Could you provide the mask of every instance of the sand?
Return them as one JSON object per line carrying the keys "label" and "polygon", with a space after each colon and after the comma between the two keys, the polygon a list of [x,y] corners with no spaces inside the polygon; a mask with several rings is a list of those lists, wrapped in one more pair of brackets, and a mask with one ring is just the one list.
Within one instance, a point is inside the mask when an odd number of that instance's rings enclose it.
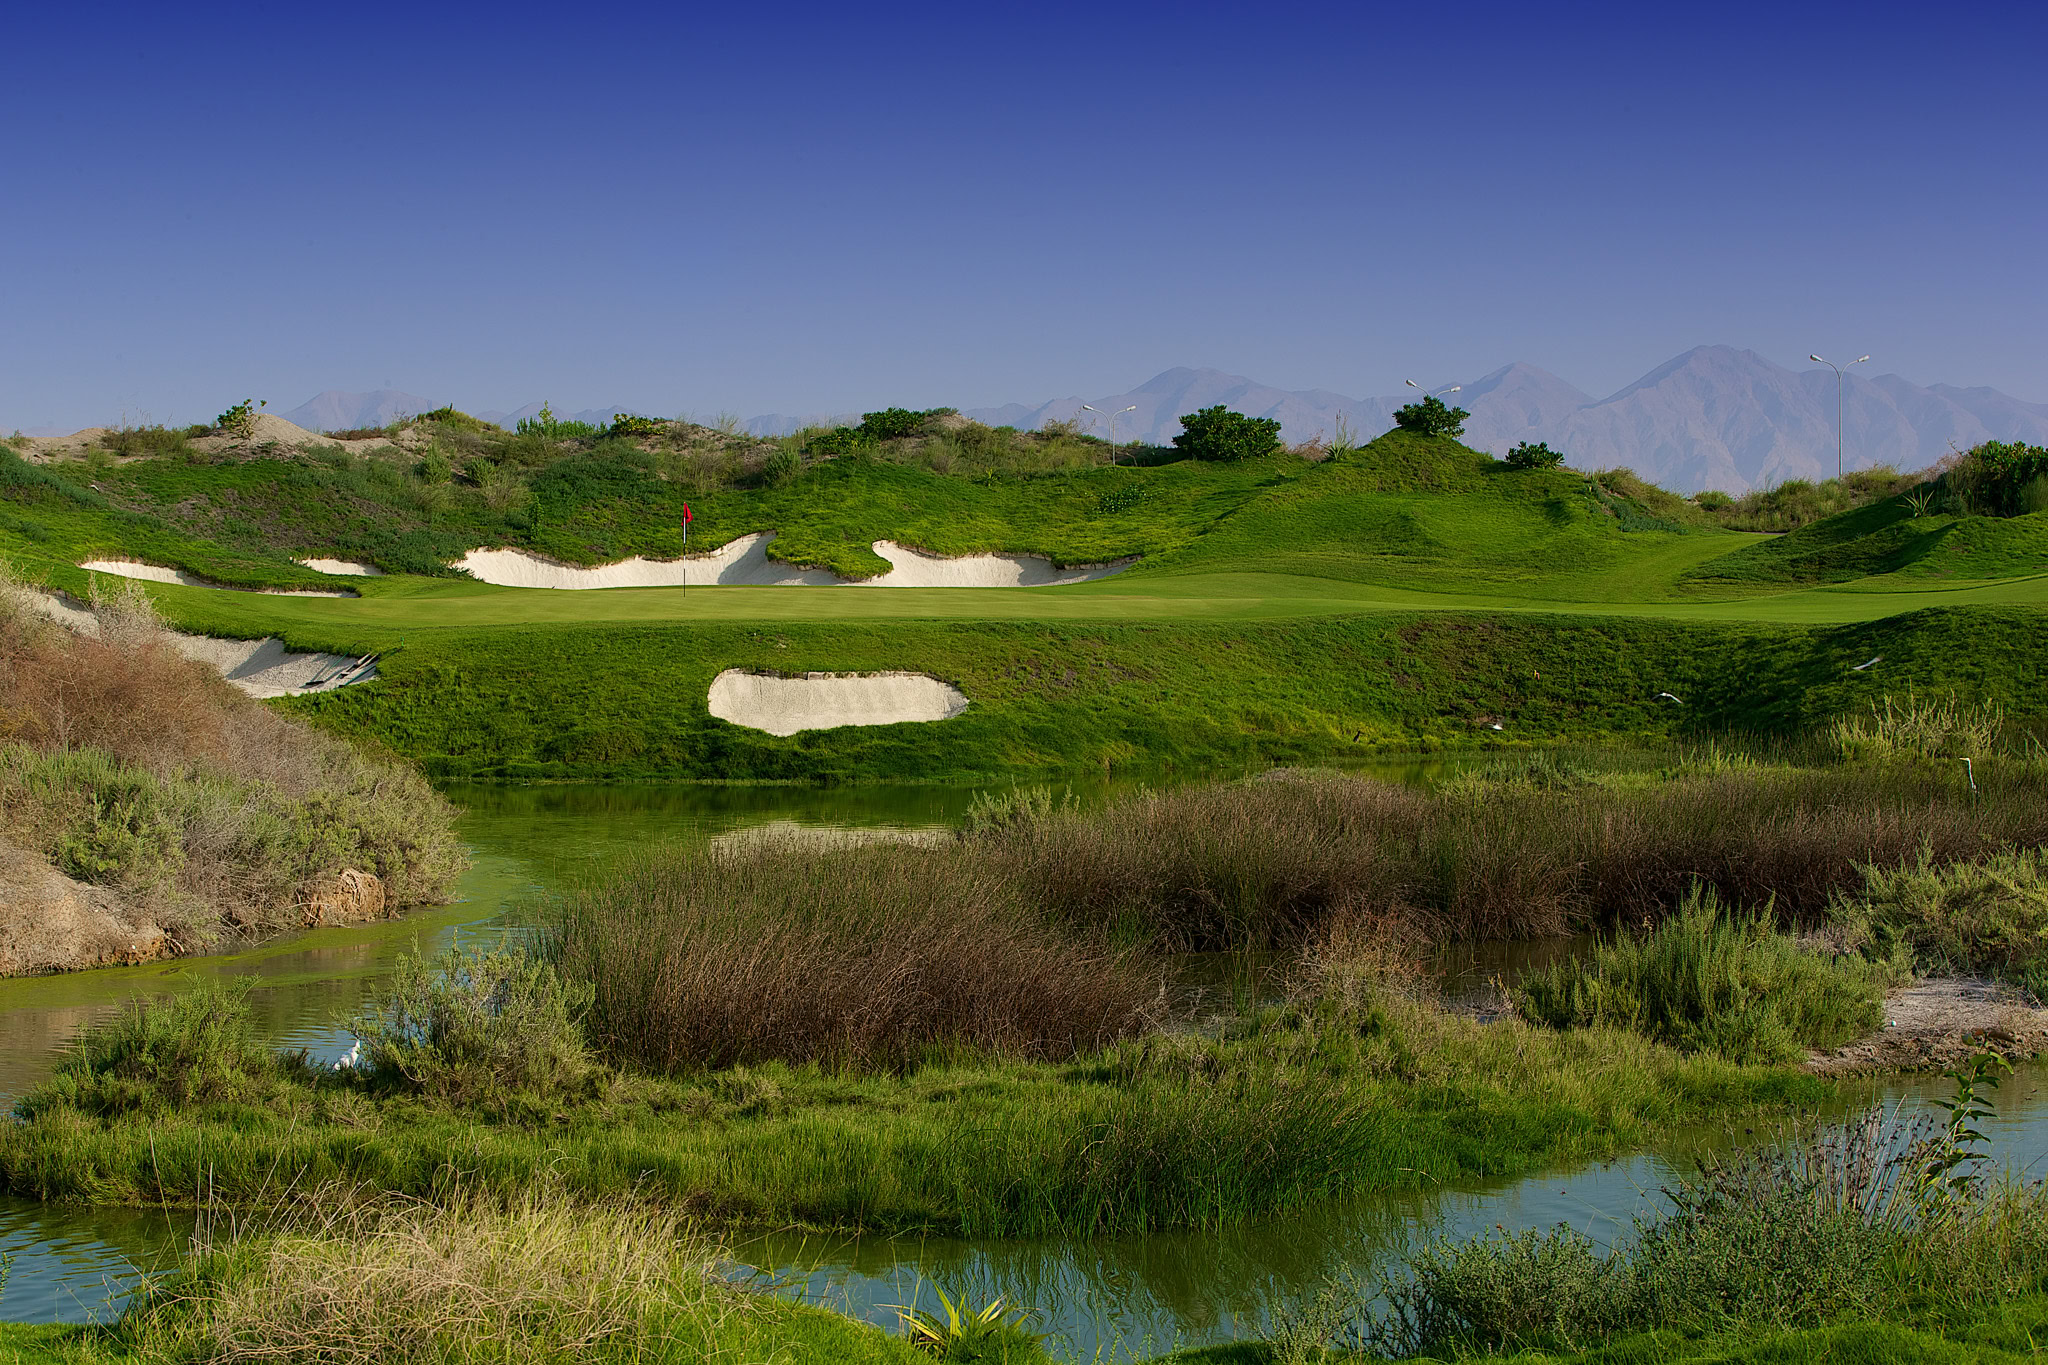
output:
{"label": "sand", "polygon": [[955,687],[927,675],[912,673],[850,674],[810,674],[796,679],[731,669],[718,674],[709,688],[708,704],[711,715],[735,724],[785,737],[805,730],[946,720],[963,712],[969,704],[966,696]]}
{"label": "sand", "polygon": [[[166,631],[174,647],[183,657],[214,667],[227,681],[250,696],[261,698],[303,695],[372,680],[378,676],[373,658],[289,651],[280,639],[237,640]],[[36,613],[78,633],[98,637],[99,620],[88,607],[64,595],[24,588],[15,590],[20,600]]]}
{"label": "sand", "polygon": [[[418,441],[410,428],[391,438],[378,437],[355,440],[339,440],[306,430],[274,414],[259,412],[254,416],[248,436],[220,434],[187,438],[190,447],[204,452],[239,451],[260,454],[266,445],[299,450],[314,445],[337,447],[354,454],[395,445],[407,449]],[[33,463],[81,457],[112,430],[102,426],[84,428],[67,436],[25,438],[24,457]],[[117,463],[148,456],[116,456]]]}
{"label": "sand", "polygon": [[297,560],[299,564],[316,572],[334,576],[383,576],[384,571],[370,564],[354,561],[317,557]]}
{"label": "sand", "polygon": [[1807,1062],[1808,1069],[1825,1075],[1945,1069],[1962,1064],[1978,1051],[1993,1049],[2011,1057],[2029,1056],[2048,1048],[2048,1010],[2031,1005],[2015,989],[1990,980],[1971,978],[1931,978],[1916,981],[1887,995],[1885,1024],[1878,1033],[1833,1050],[1815,1053]]}
{"label": "sand", "polygon": [[772,532],[743,536],[714,551],[668,561],[634,558],[594,568],[566,565],[517,549],[475,549],[454,565],[482,581],[502,586],[577,590],[631,587],[722,586],[835,586],[843,581],[829,571],[796,568],[767,559],[766,546],[775,538]]}
{"label": "sand", "polygon": [[92,560],[77,565],[83,570],[154,582],[216,590],[307,597],[353,598],[360,595],[351,590],[308,590],[243,588],[217,583],[177,569],[125,560]]}
{"label": "sand", "polygon": [[797,568],[768,559],[766,551],[774,532],[744,535],[716,551],[666,561],[635,558],[593,568],[567,565],[516,549],[477,549],[454,565],[484,582],[512,588],[593,589],[626,587],[727,586],[1014,587],[1058,586],[1101,578],[1126,568],[1133,560],[1056,568],[1049,559],[1033,555],[983,554],[955,557],[935,556],[888,541],[874,542],[872,549],[893,566],[887,572],[867,580],[848,581],[826,570]]}
{"label": "sand", "polygon": [[873,551],[893,565],[889,571],[860,583],[864,587],[959,587],[980,588],[1060,586],[1093,580],[1115,574],[1134,561],[1127,559],[1112,563],[1071,565],[1063,570],[1044,557],[1021,554],[981,554],[953,557],[937,556],[889,541],[873,542]]}

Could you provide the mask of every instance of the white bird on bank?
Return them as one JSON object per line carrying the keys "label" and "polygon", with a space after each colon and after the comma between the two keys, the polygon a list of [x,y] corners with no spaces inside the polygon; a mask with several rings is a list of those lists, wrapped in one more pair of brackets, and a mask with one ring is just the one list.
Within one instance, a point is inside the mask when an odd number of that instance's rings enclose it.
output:
{"label": "white bird on bank", "polygon": [[334,1063],[332,1069],[337,1071],[357,1069],[361,1064],[361,1043],[359,1038],[353,1045],[348,1053]]}
{"label": "white bird on bank", "polygon": [[1850,671],[1865,671],[1882,661],[1883,656],[1874,656],[1873,658],[1861,664],[1853,666]]}
{"label": "white bird on bank", "polygon": [[1666,700],[1682,706],[1684,705],[1683,701],[1668,691],[1656,693],[1652,700]]}

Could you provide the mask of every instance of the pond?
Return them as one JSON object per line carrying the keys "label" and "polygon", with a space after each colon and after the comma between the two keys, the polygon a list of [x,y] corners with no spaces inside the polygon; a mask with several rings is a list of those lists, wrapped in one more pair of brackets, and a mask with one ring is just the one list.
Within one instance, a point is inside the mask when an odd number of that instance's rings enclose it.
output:
{"label": "pond", "polygon": [[[932,1303],[931,1284],[1033,1307],[1037,1325],[1082,1358],[1222,1340],[1259,1331],[1276,1307],[1310,1293],[1333,1271],[1370,1272],[1422,1236],[1571,1223],[1600,1238],[1626,1228],[1691,1152],[1747,1136],[1713,1130],[1679,1135],[1657,1149],[1615,1161],[1493,1185],[1393,1194],[1218,1232],[1035,1242],[752,1236],[735,1249],[744,1262],[787,1292],[893,1328],[896,1304]],[[336,1020],[346,1016],[414,945],[429,951],[517,932],[517,909],[648,845],[676,838],[771,837],[791,831],[941,833],[960,822],[977,792],[945,787],[560,786],[451,788],[474,859],[453,904],[366,926],[306,931],[236,955],[0,982],[0,1105],[43,1077],[70,1036],[134,996],[168,994],[207,980],[247,976],[265,1037],[334,1057],[348,1044]],[[189,1212],[59,1209],[0,1197],[0,1250],[16,1258],[0,1300],[0,1321],[76,1321],[109,1317],[141,1271],[169,1266],[194,1233]],[[1989,1135],[2008,1168],[2037,1177],[2048,1167],[2048,1073],[2027,1067],[2001,1090]],[[1442,964],[1449,993],[1483,992],[1489,978],[1570,946],[1550,944],[1466,954]],[[1844,1112],[1872,1100],[1915,1107],[1949,1088],[1940,1080],[1912,1080],[1859,1088],[1839,1102]],[[1443,770],[1439,759],[1389,764],[1374,775],[1419,782]],[[1098,801],[1113,787],[1076,787],[1079,800]]]}

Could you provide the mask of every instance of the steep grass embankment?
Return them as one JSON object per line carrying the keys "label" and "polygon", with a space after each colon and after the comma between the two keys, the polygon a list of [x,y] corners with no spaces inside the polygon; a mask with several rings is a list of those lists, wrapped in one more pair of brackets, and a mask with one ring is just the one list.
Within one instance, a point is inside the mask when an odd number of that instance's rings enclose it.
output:
{"label": "steep grass embankment", "polygon": [[[511,778],[642,776],[737,780],[954,780],[1134,764],[1210,771],[1367,755],[1382,747],[1495,740],[1535,744],[1568,738],[1653,740],[1730,730],[1793,734],[1912,686],[1995,701],[2019,721],[2041,716],[2048,619],[2026,610],[1948,609],[1820,630],[1557,617],[1349,616],[1292,621],[1133,623],[767,621],[425,632],[386,653],[377,685],[284,704],[335,732],[377,739],[441,776]],[[959,687],[970,704],[941,723],[808,731],[781,738],[713,719],[706,700],[713,679],[729,668],[785,673],[918,671]],[[1852,671],[1875,654],[1885,656],[1882,670]]]}

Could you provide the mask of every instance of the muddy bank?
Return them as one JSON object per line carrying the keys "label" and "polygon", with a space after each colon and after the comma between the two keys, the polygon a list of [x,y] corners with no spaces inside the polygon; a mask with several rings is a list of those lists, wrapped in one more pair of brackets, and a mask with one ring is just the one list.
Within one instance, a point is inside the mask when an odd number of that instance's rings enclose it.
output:
{"label": "muddy bank", "polygon": [[2035,1006],[2013,988],[1991,980],[1968,978],[1931,978],[1913,982],[1886,997],[1886,1026],[1878,1033],[1836,1049],[1813,1053],[1806,1068],[1818,1074],[1837,1075],[1949,1069],[1988,1049],[2014,1059],[2048,1053],[2048,1010]]}
{"label": "muddy bank", "polygon": [[[133,965],[222,947],[213,937],[193,934],[188,920],[170,918],[150,906],[145,898],[72,879],[36,854],[0,840],[0,977],[32,975],[114,965]],[[373,874],[346,868],[307,881],[292,898],[292,920],[302,927],[355,924],[396,913],[381,880]],[[228,918],[219,921],[230,936],[252,928]]]}

